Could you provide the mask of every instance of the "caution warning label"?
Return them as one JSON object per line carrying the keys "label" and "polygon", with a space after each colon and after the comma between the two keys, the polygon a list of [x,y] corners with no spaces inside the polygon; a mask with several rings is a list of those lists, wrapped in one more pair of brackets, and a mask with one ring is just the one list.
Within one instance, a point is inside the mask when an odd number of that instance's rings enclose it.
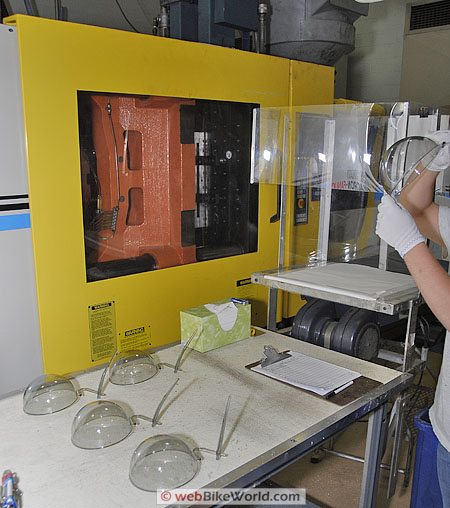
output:
{"label": "caution warning label", "polygon": [[91,356],[91,360],[95,361],[112,356],[116,349],[116,333],[115,310],[115,301],[93,305],[88,307],[90,334]]}
{"label": "caution warning label", "polygon": [[151,341],[150,326],[142,326],[123,331],[123,334],[119,334],[120,348],[121,351],[125,351],[133,349],[146,349],[151,346]]}

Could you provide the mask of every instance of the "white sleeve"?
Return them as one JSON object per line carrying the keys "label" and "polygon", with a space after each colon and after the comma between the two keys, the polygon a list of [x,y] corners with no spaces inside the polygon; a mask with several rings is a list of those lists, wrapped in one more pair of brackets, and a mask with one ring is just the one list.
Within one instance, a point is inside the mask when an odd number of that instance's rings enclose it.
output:
{"label": "white sleeve", "polygon": [[444,241],[447,251],[450,252],[450,208],[445,206],[439,206],[438,219],[439,231],[443,241]]}

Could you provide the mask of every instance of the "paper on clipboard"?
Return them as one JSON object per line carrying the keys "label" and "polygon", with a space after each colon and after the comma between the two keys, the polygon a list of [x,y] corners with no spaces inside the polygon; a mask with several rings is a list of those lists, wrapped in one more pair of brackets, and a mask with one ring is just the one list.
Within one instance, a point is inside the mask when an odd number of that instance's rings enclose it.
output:
{"label": "paper on clipboard", "polygon": [[315,393],[321,396],[325,396],[345,385],[360,377],[360,373],[296,352],[289,351],[290,357],[267,366],[263,368],[260,364],[250,368],[252,370],[272,378]]}

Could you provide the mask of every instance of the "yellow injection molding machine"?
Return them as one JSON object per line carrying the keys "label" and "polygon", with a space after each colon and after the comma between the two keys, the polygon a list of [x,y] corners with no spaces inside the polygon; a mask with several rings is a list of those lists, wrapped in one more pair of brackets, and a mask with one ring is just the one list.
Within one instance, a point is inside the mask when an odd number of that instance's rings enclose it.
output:
{"label": "yellow injection molding machine", "polygon": [[31,221],[44,371],[60,373],[79,371],[105,362],[116,348],[155,347],[179,340],[179,310],[233,296],[251,299],[254,324],[265,324],[266,290],[250,285],[250,273],[272,268],[277,265],[279,222],[272,220],[277,208],[277,185],[250,184],[252,110],[259,107],[330,103],[333,98],[333,68],[209,45],[18,15],[5,21],[16,27],[18,35],[28,170]]}

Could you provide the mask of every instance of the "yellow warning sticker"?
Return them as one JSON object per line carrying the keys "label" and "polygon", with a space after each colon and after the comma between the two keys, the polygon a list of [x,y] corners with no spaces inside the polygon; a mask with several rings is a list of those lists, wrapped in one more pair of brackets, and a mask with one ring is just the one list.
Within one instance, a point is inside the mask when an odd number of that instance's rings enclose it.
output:
{"label": "yellow warning sticker", "polygon": [[133,349],[145,349],[149,348],[151,344],[150,326],[141,326],[127,330],[126,329],[123,333],[119,333],[119,346],[121,351],[127,351]]}
{"label": "yellow warning sticker", "polygon": [[92,361],[97,361],[112,356],[116,349],[116,333],[115,310],[115,302],[113,301],[90,306],[88,308],[90,332],[91,357]]}

